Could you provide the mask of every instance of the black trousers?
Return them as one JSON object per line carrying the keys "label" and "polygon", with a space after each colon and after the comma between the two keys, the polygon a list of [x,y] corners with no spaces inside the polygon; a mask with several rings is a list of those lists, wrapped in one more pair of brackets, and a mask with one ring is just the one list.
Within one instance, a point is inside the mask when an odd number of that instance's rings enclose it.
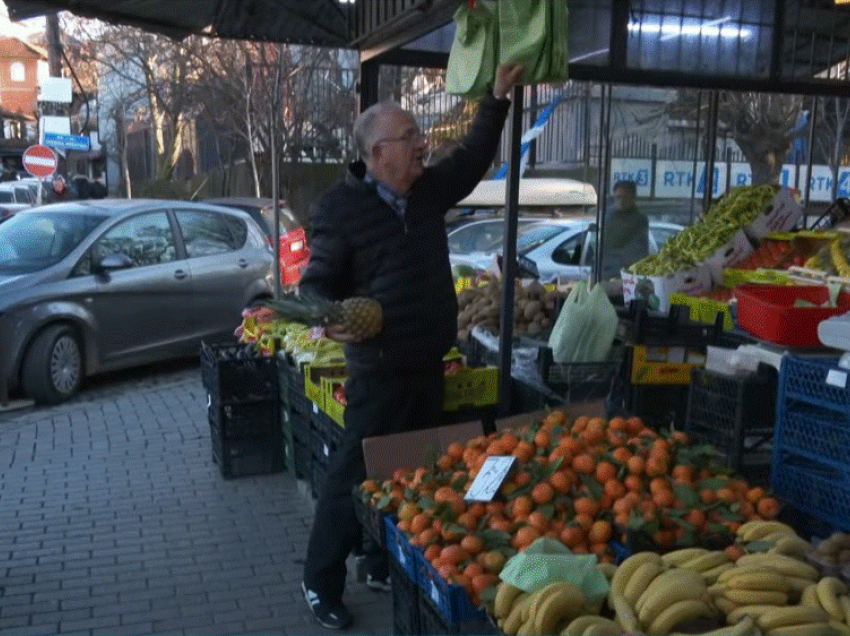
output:
{"label": "black trousers", "polygon": [[[354,371],[346,382],[345,430],[339,448],[331,454],[325,483],[319,495],[308,545],[304,573],[304,582],[308,588],[318,593],[323,602],[334,603],[342,600],[347,571],[345,561],[349,554],[362,545],[362,528],[356,516],[353,499],[353,488],[367,478],[362,446],[364,438],[433,427],[440,424],[443,401],[443,362],[438,360],[415,369]],[[386,576],[386,556],[373,550],[367,557],[367,567],[373,575]]]}

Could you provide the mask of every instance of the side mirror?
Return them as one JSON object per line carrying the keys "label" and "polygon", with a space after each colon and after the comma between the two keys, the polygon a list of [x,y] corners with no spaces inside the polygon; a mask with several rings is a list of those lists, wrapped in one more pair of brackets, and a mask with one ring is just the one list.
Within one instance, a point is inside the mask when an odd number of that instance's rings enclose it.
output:
{"label": "side mirror", "polygon": [[115,253],[106,256],[99,261],[98,266],[99,270],[107,272],[133,267],[134,263],[130,257],[122,253]]}

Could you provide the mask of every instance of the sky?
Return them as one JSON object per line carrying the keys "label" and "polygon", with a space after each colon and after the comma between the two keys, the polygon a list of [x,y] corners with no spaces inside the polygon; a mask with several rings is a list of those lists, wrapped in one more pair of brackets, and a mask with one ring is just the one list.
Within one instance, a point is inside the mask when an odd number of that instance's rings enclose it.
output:
{"label": "sky", "polygon": [[12,36],[24,39],[32,33],[44,30],[44,18],[35,18],[21,22],[11,22],[8,17],[7,7],[4,2],[0,1],[0,35],[5,36]]}

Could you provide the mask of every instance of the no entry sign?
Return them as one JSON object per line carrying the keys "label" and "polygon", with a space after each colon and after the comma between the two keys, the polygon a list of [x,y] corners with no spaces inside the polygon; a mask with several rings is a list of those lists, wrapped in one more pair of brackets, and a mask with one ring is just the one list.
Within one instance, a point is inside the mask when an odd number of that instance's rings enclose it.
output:
{"label": "no entry sign", "polygon": [[47,177],[55,172],[57,165],[57,157],[54,151],[49,147],[42,145],[33,145],[26,149],[22,157],[23,168],[30,174],[35,177],[42,178]]}

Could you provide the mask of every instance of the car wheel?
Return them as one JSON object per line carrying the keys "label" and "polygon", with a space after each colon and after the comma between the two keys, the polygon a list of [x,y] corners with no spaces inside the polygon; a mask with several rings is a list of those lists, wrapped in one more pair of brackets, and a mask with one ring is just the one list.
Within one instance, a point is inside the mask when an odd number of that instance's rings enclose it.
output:
{"label": "car wheel", "polygon": [[76,332],[70,327],[63,325],[57,325],[48,328],[39,333],[26,352],[22,368],[22,383],[24,392],[38,403],[55,404],[68,399],[76,393],[82,381],[83,365],[82,349]]}

